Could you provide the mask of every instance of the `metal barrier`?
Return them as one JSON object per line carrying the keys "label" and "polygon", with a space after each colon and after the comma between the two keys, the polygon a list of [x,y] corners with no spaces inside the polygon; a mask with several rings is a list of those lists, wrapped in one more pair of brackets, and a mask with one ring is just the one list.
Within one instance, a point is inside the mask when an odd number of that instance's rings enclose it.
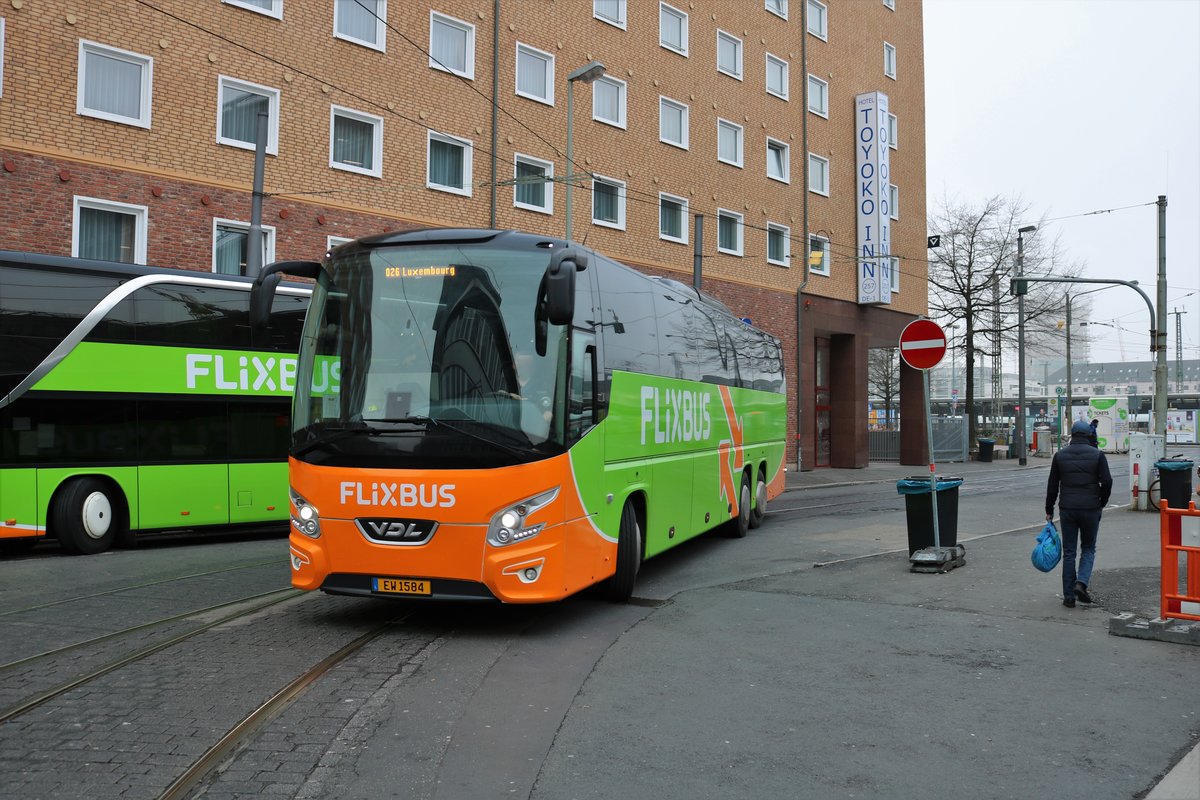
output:
{"label": "metal barrier", "polygon": [[[1200,513],[1194,502],[1190,502],[1187,509],[1170,508],[1164,498],[1160,503],[1161,579],[1160,618],[1200,621]],[[1186,557],[1186,593],[1179,594],[1179,553],[1184,553]],[[1184,528],[1193,544],[1184,544]]]}

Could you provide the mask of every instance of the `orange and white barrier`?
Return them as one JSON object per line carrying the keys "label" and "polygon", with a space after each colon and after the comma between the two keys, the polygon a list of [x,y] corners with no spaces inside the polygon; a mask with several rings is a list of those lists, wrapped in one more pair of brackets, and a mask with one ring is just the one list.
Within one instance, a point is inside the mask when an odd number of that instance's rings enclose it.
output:
{"label": "orange and white barrier", "polygon": [[[1160,604],[1160,618],[1200,621],[1200,513],[1194,501],[1190,502],[1187,509],[1177,509],[1168,507],[1166,500],[1160,500],[1161,583]],[[1186,563],[1184,591],[1180,593],[1180,553],[1184,554]]]}

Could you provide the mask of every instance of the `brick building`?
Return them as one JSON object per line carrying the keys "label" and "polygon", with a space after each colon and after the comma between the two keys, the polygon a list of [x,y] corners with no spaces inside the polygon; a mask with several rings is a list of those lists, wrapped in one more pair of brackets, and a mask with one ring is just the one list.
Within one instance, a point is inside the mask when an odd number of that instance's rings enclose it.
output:
{"label": "brick building", "polygon": [[[921,0],[441,0],[433,4],[378,0],[13,0],[0,10],[0,190],[13,213],[0,236],[0,248],[100,257],[223,272],[245,269],[257,111],[269,112],[263,220],[265,259],[312,259],[343,238],[420,226],[512,227],[563,236],[568,177],[574,177],[572,236],[644,271],[691,281],[696,215],[703,215],[703,288],[784,341],[789,367],[789,430],[802,466],[866,466],[867,348],[894,345],[904,324],[926,311],[923,46]],[[906,422],[919,423],[920,373],[904,370],[901,401]],[[919,425],[910,424],[905,461],[919,464],[924,453]],[[568,75],[596,60],[606,68],[598,81],[568,81]],[[875,131],[891,140],[861,164],[856,156]],[[573,94],[573,167],[566,159],[568,93]],[[864,230],[890,229],[890,241],[864,246]],[[860,131],[864,99],[880,118]],[[805,268],[806,242],[823,255],[811,271]]]}

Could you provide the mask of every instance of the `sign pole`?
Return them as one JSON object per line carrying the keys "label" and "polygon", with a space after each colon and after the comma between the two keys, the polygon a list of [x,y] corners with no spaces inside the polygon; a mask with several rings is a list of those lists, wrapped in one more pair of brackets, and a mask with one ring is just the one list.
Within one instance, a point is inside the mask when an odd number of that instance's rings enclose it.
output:
{"label": "sign pole", "polygon": [[923,378],[926,426],[928,439],[931,494],[931,504],[933,519],[934,547],[940,549],[940,539],[937,491],[937,482],[933,438],[933,429],[931,415],[931,410],[929,376],[929,369],[922,370]]}

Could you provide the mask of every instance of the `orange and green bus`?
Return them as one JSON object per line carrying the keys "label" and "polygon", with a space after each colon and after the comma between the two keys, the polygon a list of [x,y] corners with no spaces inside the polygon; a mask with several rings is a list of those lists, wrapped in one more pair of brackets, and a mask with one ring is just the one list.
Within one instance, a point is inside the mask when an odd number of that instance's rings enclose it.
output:
{"label": "orange and green bus", "polygon": [[67,553],[96,554],[141,532],[186,529],[209,530],[287,521],[287,457],[290,438],[289,412],[299,337],[311,289],[304,286],[281,286],[270,311],[272,325],[252,335],[248,317],[249,279],[187,271],[9,251],[0,253],[0,549],[16,550],[42,537],[56,538]]}
{"label": "orange and green bus", "polygon": [[782,354],[778,340],[740,320],[716,300],[677,281],[650,277],[576,243],[514,231],[430,229],[373,236],[338,246],[323,261],[270,264],[256,285],[253,306],[265,309],[280,273],[316,279],[300,346],[290,456],[292,585],[345,595],[477,599],[522,603],[554,601],[604,581],[613,599],[629,598],[642,562],[719,525],[739,537],[762,522],[768,501],[783,489],[786,419]]}

